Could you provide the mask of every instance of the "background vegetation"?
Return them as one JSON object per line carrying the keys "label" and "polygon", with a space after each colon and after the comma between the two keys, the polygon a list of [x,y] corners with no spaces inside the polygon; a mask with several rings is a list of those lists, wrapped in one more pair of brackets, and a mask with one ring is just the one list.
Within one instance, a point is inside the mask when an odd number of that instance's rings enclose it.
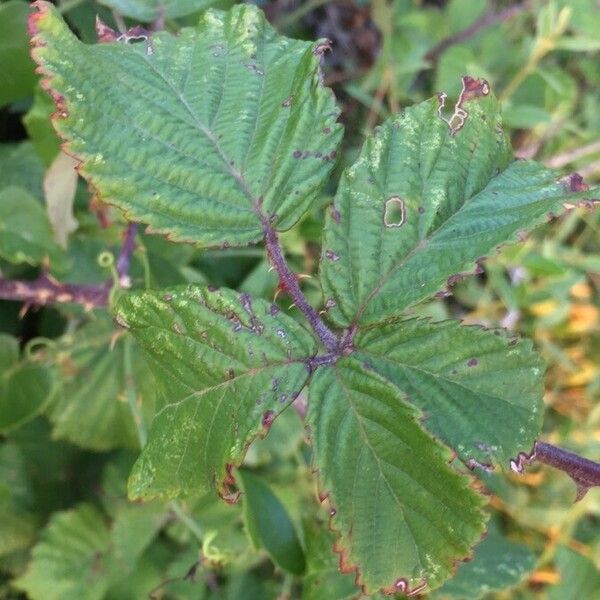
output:
{"label": "background vegetation", "polygon": [[[146,368],[125,342],[112,339],[114,328],[105,312],[71,304],[38,307],[2,300],[0,308],[0,598],[50,599],[209,598],[345,598],[357,595],[351,577],[339,575],[324,524],[327,518],[315,497],[301,421],[295,412],[287,411],[274,424],[268,437],[251,445],[242,481],[244,500],[233,507],[208,497],[197,502],[129,504],[125,495],[125,482],[153,407],[153,387],[149,373],[147,389],[131,389],[131,373]],[[600,180],[600,10],[595,0],[510,3],[462,0],[448,2],[283,0],[259,3],[280,32],[305,39],[330,38],[333,48],[324,57],[325,81],[334,87],[347,132],[336,174],[355,159],[365,133],[390,114],[443,90],[456,98],[462,74],[486,78],[503,103],[504,121],[517,154],[569,172],[576,170],[590,183]],[[544,439],[600,461],[600,213],[579,209],[538,229],[522,245],[507,248],[485,264],[485,272],[456,284],[453,296],[420,306],[418,313],[505,328],[532,338],[548,364]],[[40,88],[29,56],[26,1],[10,0],[0,4],[0,264],[3,278],[33,280],[42,275],[74,283],[98,283],[112,276],[106,251],[118,257],[123,228],[119,215],[96,201],[61,150],[48,120],[54,105]],[[596,488],[574,505],[575,487],[565,474],[534,467],[519,477],[479,473],[490,494],[493,530],[478,549],[475,560],[459,568],[458,577],[432,596],[439,598],[600,599],[600,494]],[[133,285],[159,288],[182,282],[211,282],[273,299],[277,283],[259,248],[202,252],[141,233],[130,270]],[[71,27],[86,43],[95,41],[95,14],[116,28],[154,20],[156,2],[145,0],[66,0],[57,3]],[[298,272],[313,273],[319,252],[322,214],[316,211],[282,238]],[[192,10],[223,3],[178,1],[161,23],[170,30],[196,21]],[[319,289],[309,278],[303,283],[306,294],[319,305]]]}

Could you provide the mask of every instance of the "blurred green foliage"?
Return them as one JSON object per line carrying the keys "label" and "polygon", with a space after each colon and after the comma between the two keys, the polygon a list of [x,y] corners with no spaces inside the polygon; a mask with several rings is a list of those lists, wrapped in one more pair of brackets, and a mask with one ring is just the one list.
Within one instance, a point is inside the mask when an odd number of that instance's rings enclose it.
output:
{"label": "blurred green foliage", "polygon": [[[17,303],[1,302],[0,315],[0,598],[75,600],[159,598],[180,599],[352,598],[357,595],[352,576],[339,574],[323,508],[315,498],[301,420],[290,410],[275,422],[268,437],[251,445],[241,483],[246,493],[239,505],[229,506],[207,497],[194,502],[131,504],[126,501],[125,481],[136,454],[139,432],[157,407],[136,404],[141,392],[129,386],[131,370],[148,369],[127,350],[128,339],[114,340],[103,314],[68,305],[20,312]],[[356,158],[363,134],[389,115],[442,90],[456,98],[461,74],[486,78],[503,103],[504,122],[517,154],[569,172],[578,171],[591,183],[600,179],[600,11],[595,0],[516,3],[475,0],[420,2],[413,0],[258,2],[282,33],[307,39],[330,37],[333,49],[325,58],[325,80],[334,87],[348,133],[337,173]],[[423,304],[415,312],[437,318],[458,317],[464,322],[503,327],[533,338],[547,363],[545,439],[600,461],[600,213],[578,209],[540,228],[521,245],[507,248],[486,262],[484,273],[455,285],[453,297]],[[533,467],[524,475],[507,477],[481,471],[479,478],[489,493],[493,532],[476,550],[474,561],[458,568],[458,577],[436,593],[434,598],[600,599],[600,491],[593,489],[576,505],[574,485],[564,474]],[[59,143],[48,124],[54,106],[40,90],[29,55],[26,28],[27,2],[12,0],[0,3],[0,204],[9,186],[18,186],[23,209],[42,219],[34,242],[53,246],[52,270],[59,268],[63,281],[97,283],[111,275],[96,262],[103,250],[117,252],[123,225],[118,214],[98,204],[80,179],[71,209],[79,225],[63,249],[52,242],[44,213],[44,175],[59,154]],[[259,248],[202,252],[142,234],[130,272],[135,283],[155,287],[208,280],[272,300],[278,285]],[[86,42],[93,41],[96,12],[116,29],[145,17],[159,3],[65,0],[57,3],[73,30]],[[282,238],[298,272],[314,273],[324,215],[318,210]],[[47,267],[33,244],[27,256],[18,255],[0,227],[0,268],[4,277],[31,278]],[[179,0],[165,3],[186,8],[155,15],[171,31],[196,19],[190,12],[210,3]],[[320,291],[310,279],[303,284],[307,296],[318,306]],[[1,208],[2,216],[15,234],[14,214]],[[8,402],[19,406],[20,414],[4,410]]]}

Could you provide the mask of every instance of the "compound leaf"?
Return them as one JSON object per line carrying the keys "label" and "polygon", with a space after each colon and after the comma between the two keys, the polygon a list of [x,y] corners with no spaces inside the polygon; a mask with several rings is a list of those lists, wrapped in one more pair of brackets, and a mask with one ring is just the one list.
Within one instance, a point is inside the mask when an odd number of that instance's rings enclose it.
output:
{"label": "compound leaf", "polygon": [[342,129],[336,122],[338,112],[331,91],[322,86],[318,60],[324,44],[295,41],[278,35],[255,6],[239,5],[227,13],[210,10],[203,15],[197,28],[183,28],[176,37],[166,32],[152,33],[145,44],[114,42],[89,46],[78,41],[50,3],[37,2],[38,12],[32,16],[34,53],[61,114],[54,123],[59,134],[69,142],[68,150],[81,161],[80,173],[94,186],[101,198],[121,208],[130,220],[144,221],[155,231],[167,234],[174,240],[195,242],[202,246],[230,246],[261,241],[266,221],[279,230],[289,229],[313,204],[331,170]]}
{"label": "compound leaf", "polygon": [[33,550],[31,562],[25,574],[14,582],[15,586],[26,593],[33,600],[101,600],[110,584],[110,535],[105,520],[99,511],[90,505],[85,504],[69,511],[55,514],[42,534],[40,540]]}
{"label": "compound leaf", "polygon": [[543,414],[543,382],[544,364],[529,340],[518,340],[499,330],[491,332],[475,326],[462,326],[456,321],[433,323],[420,319],[411,319],[358,332],[354,341],[358,359],[397,386],[409,402],[414,403],[424,413],[423,426],[457,452],[458,456],[468,464],[473,460],[486,465],[498,461],[506,467],[521,452],[529,452],[540,431]]}
{"label": "compound leaf", "polygon": [[450,452],[426,434],[417,422],[418,412],[403,400],[397,389],[375,373],[366,369],[355,358],[345,357],[334,366],[318,370],[311,381],[308,418],[314,446],[315,463],[323,492],[328,493],[331,506],[331,526],[340,534],[335,547],[341,555],[342,570],[358,569],[358,580],[368,594],[380,588],[387,592],[415,592],[428,585],[432,590],[452,575],[454,562],[466,557],[484,529],[484,517],[480,509],[484,500],[469,487],[469,479],[459,475],[448,466]]}
{"label": "compound leaf", "polygon": [[396,318],[408,307],[434,294],[473,268],[476,261],[506,242],[516,241],[517,234],[542,222],[548,214],[560,212],[566,202],[574,204],[592,196],[577,174],[560,181],[556,173],[532,161],[512,161],[507,141],[501,129],[497,101],[489,92],[487,83],[465,77],[463,93],[453,116],[448,119],[442,118],[438,99],[434,98],[412,107],[386,121],[365,143],[359,158],[343,175],[325,227],[321,268],[321,278],[326,306],[330,308],[330,317],[338,325],[366,325]]}
{"label": "compound leaf", "polygon": [[290,317],[278,313],[278,308],[264,301],[230,291],[192,285],[159,292],[137,292],[123,297],[119,302],[116,313],[117,322],[129,329],[146,351],[167,404],[155,417],[147,444],[133,470],[129,484],[129,493],[132,498],[200,494],[216,489],[223,497],[228,493],[229,467],[240,463],[251,440],[268,429],[272,421],[300,392],[308,376],[305,360],[317,352],[313,337]]}
{"label": "compound leaf", "polygon": [[145,22],[150,22],[165,17],[170,19],[182,17],[197,11],[203,10],[215,4],[220,0],[100,0],[101,3],[117,11],[122,15],[134,19]]}

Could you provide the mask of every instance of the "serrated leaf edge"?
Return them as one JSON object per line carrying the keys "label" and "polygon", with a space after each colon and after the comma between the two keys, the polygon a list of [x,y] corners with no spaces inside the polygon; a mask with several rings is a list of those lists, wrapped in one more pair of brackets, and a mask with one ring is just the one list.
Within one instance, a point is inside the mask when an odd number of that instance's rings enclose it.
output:
{"label": "serrated leaf edge", "polygon": [[[341,541],[343,529],[334,526],[333,520],[337,513],[337,508],[332,504],[331,492],[324,489],[320,475],[320,469],[314,465],[311,472],[315,479],[317,491],[317,499],[320,504],[327,502],[328,508],[328,517],[327,524],[328,528],[336,537],[332,547],[333,552],[339,556],[339,571],[343,574],[354,574],[354,583],[361,591],[361,596],[368,596],[368,592],[364,583],[360,566],[356,563],[349,562],[348,549],[342,546]],[[406,577],[401,576],[390,586],[379,590],[384,596],[391,596],[400,593],[411,598],[424,591],[429,584],[425,578],[415,588],[410,588]],[[457,455],[454,451],[423,427],[418,416],[423,413],[414,404],[408,403],[415,414],[413,420],[416,426],[421,428],[428,437],[445,452],[448,466],[455,461]],[[479,539],[471,545],[469,554],[464,557],[453,559],[450,568],[455,575],[461,563],[470,562],[474,558],[475,548],[487,535],[487,530],[484,526]],[[468,473],[455,473],[468,482],[468,488],[475,492],[482,499],[488,495],[482,485],[475,477]],[[306,424],[305,429],[307,442],[312,448],[312,435],[310,431],[310,427]],[[485,499],[477,511],[484,517],[483,521],[489,520],[489,514],[483,510]],[[393,385],[385,378],[376,373],[370,373],[388,384]],[[309,385],[312,378],[312,373],[310,378],[305,385]]]}

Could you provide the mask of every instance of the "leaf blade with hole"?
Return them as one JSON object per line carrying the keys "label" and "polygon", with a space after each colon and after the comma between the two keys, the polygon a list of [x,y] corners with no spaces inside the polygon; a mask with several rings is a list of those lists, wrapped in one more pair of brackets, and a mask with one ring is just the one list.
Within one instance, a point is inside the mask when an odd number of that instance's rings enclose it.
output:
{"label": "leaf blade with hole", "polygon": [[167,404],[154,419],[148,443],[133,470],[129,485],[129,494],[134,498],[199,494],[216,490],[223,495],[228,494],[229,466],[240,464],[250,440],[268,429],[272,421],[299,393],[308,377],[308,371],[304,361],[316,352],[315,339],[291,318],[280,314],[278,308],[264,301],[230,291],[192,285],[159,292],[138,292],[122,297],[115,312],[117,321],[129,329],[145,350]]}
{"label": "leaf blade with hole", "polygon": [[332,207],[326,221],[320,270],[325,302],[332,320],[343,327],[352,324],[362,326],[398,318],[407,308],[433,295],[474,269],[475,263],[503,244],[516,241],[519,233],[543,222],[548,214],[562,212],[564,203],[577,203],[594,196],[576,175],[561,181],[556,173],[531,161],[511,161],[511,154],[501,127],[497,100],[489,93],[487,83],[465,77],[465,86],[470,86],[459,109],[449,119],[443,118],[436,98],[411,107],[388,120],[365,142],[359,159],[343,175]]}
{"label": "leaf blade with hole", "polygon": [[39,12],[32,16],[34,57],[46,75],[46,82],[58,105],[61,117],[54,120],[58,133],[69,141],[68,150],[82,161],[80,172],[105,200],[120,207],[129,219],[140,221],[178,241],[191,241],[203,246],[238,245],[261,241],[265,220],[281,231],[289,228],[317,201],[320,189],[330,172],[342,129],[335,123],[338,113],[331,91],[323,88],[319,67],[319,44],[291,40],[278,35],[255,6],[237,6],[227,13],[209,10],[203,15],[197,28],[183,28],[176,37],[165,32],[153,33],[146,44],[107,43],[88,46],[79,42],[49,3],[37,2]]}

